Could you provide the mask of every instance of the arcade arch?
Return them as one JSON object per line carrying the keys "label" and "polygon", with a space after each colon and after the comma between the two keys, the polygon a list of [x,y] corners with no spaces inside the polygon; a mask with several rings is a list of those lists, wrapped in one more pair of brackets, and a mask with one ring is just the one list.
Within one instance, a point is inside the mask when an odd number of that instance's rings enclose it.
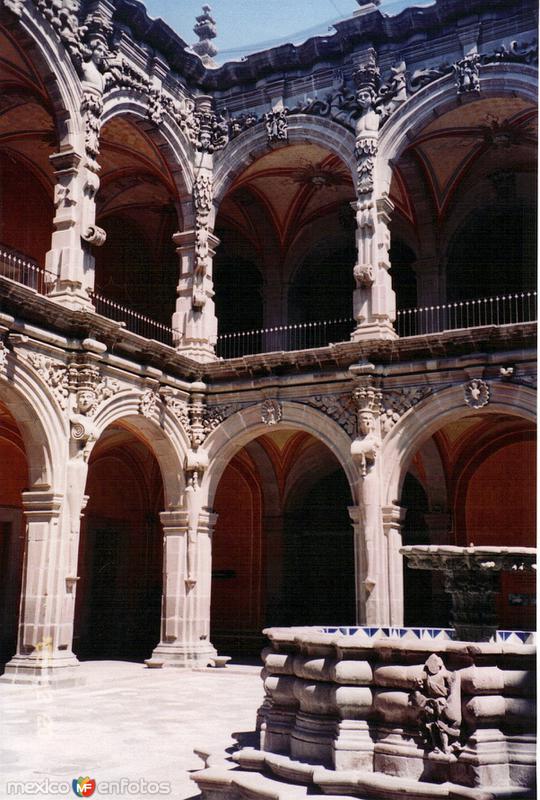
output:
{"label": "arcade arch", "polygon": [[[350,319],[352,314],[353,268],[355,261],[354,216],[349,204],[355,197],[352,177],[347,164],[326,145],[304,140],[268,151],[267,146],[257,159],[236,174],[221,202],[216,219],[216,232],[221,241],[214,260],[215,299],[219,334],[239,330],[236,320],[248,316],[249,330],[337,317]],[[234,269],[239,255],[242,268],[240,274]],[[216,168],[216,183],[219,187],[219,163]]]}
{"label": "arcade arch", "polygon": [[[393,243],[404,242],[414,255],[408,262],[416,278],[418,307],[529,290],[534,287],[535,266],[536,208],[535,172],[536,166],[536,102],[526,82],[527,68],[517,77],[510,67],[486,67],[482,76],[481,93],[457,98],[447,79],[443,79],[419,92],[394,114],[381,133],[378,170],[381,185],[389,184],[390,197],[395,207],[391,231]],[[400,307],[414,295],[400,298],[399,279],[393,270],[394,283]],[[506,73],[504,83],[499,77],[500,70]]]}
{"label": "arcade arch", "polygon": [[81,526],[77,597],[75,616],[74,651],[81,658],[114,658],[142,660],[149,657],[160,639],[162,580],[162,537],[159,513],[164,509],[164,488],[158,461],[143,436],[125,421],[116,421],[103,431],[90,456],[86,490],[88,499]]}
{"label": "arcade arch", "polygon": [[[96,273],[95,282],[96,290],[100,295],[168,326],[174,313],[179,266],[172,235],[182,227],[180,201],[185,190],[181,168],[170,161],[170,150],[149,124],[144,125],[134,114],[118,114],[106,120],[101,130],[99,163],[101,167],[100,188],[96,197],[96,222],[106,231],[107,237],[102,247],[95,249]],[[154,288],[148,293],[148,285]]]}
{"label": "arcade arch", "polygon": [[213,507],[218,515],[213,541],[213,573],[211,619],[213,644],[230,652],[256,653],[261,643],[260,632],[265,626],[295,624],[353,624],[355,620],[355,593],[353,533],[347,509],[351,502],[351,494],[347,479],[336,458],[322,442],[308,433],[281,426],[279,430],[268,431],[252,439],[236,452],[224,468],[217,486]]}
{"label": "arcade arch", "polygon": [[[5,252],[0,258],[2,274],[20,281],[23,277],[17,262],[6,258],[7,252],[44,268],[46,254],[51,246],[54,211],[54,171],[49,157],[58,150],[60,125],[57,120],[56,111],[43,78],[44,74],[5,28],[0,27],[0,46],[2,57],[0,64],[0,84],[2,100],[0,108],[0,202],[2,209],[0,224],[0,249]],[[36,274],[34,288],[43,289]]]}
{"label": "arcade arch", "polygon": [[29,475],[26,451],[21,433],[16,421],[5,405],[0,404],[0,567],[2,578],[0,589],[0,664],[5,664],[16,653],[18,617],[21,587],[24,550],[24,525],[22,505],[22,493],[29,487]]}
{"label": "arcade arch", "polygon": [[[436,544],[534,547],[536,540],[535,475],[536,451],[536,428],[532,421],[507,413],[480,410],[475,413],[456,415],[450,420],[442,423],[408,460],[398,502],[406,511],[403,529],[403,544]],[[405,625],[449,625],[449,606],[441,576],[434,572],[426,582],[426,576],[404,564]],[[535,627],[534,580],[531,576],[503,573],[498,603],[501,627],[530,630]],[[431,595],[427,597],[426,588],[431,582]]]}

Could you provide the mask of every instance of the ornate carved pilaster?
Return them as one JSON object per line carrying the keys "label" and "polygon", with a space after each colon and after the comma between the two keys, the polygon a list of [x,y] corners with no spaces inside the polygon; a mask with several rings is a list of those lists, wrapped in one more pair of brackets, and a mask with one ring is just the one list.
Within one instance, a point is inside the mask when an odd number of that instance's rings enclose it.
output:
{"label": "ornate carved pilaster", "polygon": [[173,240],[176,245],[180,261],[180,277],[178,285],[176,311],[173,317],[173,327],[176,347],[181,352],[201,362],[215,360],[214,347],[217,336],[217,322],[213,297],[212,262],[219,239],[212,234],[212,229],[214,211],[213,206],[212,175],[210,170],[201,168],[193,187],[193,212],[194,228],[174,235]]}
{"label": "ornate carved pilaster", "polygon": [[51,281],[51,297],[71,307],[90,307],[91,303],[88,291],[93,288],[93,260],[83,244],[89,226],[85,226],[85,218],[88,214],[84,207],[90,202],[94,203],[93,195],[89,198],[86,186],[86,169],[81,155],[73,150],[53,154],[50,158],[56,176],[54,230],[51,243],[51,248],[47,254],[45,266]]}
{"label": "ornate carved pilaster", "polygon": [[395,295],[392,289],[389,271],[390,266],[388,252],[390,243],[389,224],[393,205],[387,195],[379,192],[377,184],[377,161],[379,130],[383,113],[391,111],[380,105],[381,82],[379,69],[376,64],[374,50],[369,50],[366,61],[354,74],[358,112],[355,129],[355,153],[357,165],[357,200],[355,204],[357,227],[356,238],[358,255],[354,271],[356,286],[353,298],[353,306],[357,327],[352,336],[353,341],[371,338],[392,338],[396,336],[392,324],[395,319]]}

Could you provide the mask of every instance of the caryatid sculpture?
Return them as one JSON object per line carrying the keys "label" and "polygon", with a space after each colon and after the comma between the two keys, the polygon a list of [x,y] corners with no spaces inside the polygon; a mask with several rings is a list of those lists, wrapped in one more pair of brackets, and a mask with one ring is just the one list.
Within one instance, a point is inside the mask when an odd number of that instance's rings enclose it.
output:
{"label": "caryatid sculpture", "polygon": [[376,555],[379,535],[382,530],[382,518],[380,500],[380,484],[379,453],[381,442],[379,423],[379,418],[381,407],[381,393],[373,387],[368,379],[365,384],[356,388],[352,396],[358,410],[358,433],[351,446],[351,455],[360,476],[359,487],[360,520],[364,544],[366,576],[364,582],[367,595],[371,593],[377,581]]}

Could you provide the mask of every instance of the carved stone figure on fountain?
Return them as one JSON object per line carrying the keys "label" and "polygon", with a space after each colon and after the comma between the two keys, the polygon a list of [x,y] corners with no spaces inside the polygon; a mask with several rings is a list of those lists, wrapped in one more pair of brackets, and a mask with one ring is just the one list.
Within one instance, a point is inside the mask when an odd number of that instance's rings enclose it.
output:
{"label": "carved stone figure on fountain", "polygon": [[450,754],[459,748],[458,741],[461,732],[460,728],[462,716],[461,711],[460,677],[458,672],[451,672],[446,669],[442,660],[437,654],[432,653],[425,663],[422,678],[418,680],[418,687],[411,695],[410,704],[419,708],[419,716],[420,730],[428,750],[441,753]]}

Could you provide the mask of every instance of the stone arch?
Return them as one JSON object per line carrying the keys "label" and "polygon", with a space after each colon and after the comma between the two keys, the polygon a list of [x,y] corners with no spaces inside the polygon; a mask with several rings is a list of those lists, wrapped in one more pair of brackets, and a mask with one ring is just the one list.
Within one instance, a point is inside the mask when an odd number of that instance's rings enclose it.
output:
{"label": "stone arch", "polygon": [[190,197],[194,180],[193,169],[193,148],[183,133],[168,114],[164,114],[162,122],[159,126],[152,122],[148,117],[148,106],[145,98],[124,89],[116,89],[106,94],[104,98],[104,106],[102,118],[102,126],[118,117],[123,117],[136,123],[153,142],[169,169],[177,190],[179,203],[185,197]]}
{"label": "stone arch", "polygon": [[[356,164],[354,156],[355,139],[353,134],[338,123],[324,118],[302,114],[288,115],[288,145],[307,143],[316,144],[330,151],[341,159],[348,168],[354,185],[356,185]],[[240,173],[248,167],[252,162],[270,151],[265,126],[259,123],[238,136],[215,156],[214,179],[214,202],[217,207]]]}
{"label": "stone arch", "polygon": [[[17,24],[15,41],[24,48],[25,54],[30,60],[43,81],[50,101],[59,141],[59,146],[71,143],[78,149],[79,141],[72,141],[84,128],[80,111],[81,89],[79,78],[72,62],[55,32],[46,19],[31,6],[31,11],[24,7]],[[13,15],[3,8],[0,12],[0,24],[4,23],[12,30]]]}
{"label": "stone arch", "polygon": [[132,391],[118,394],[100,408],[94,420],[96,440],[113,423],[122,422],[135,433],[139,435],[154,455],[159,465],[163,483],[165,508],[182,506],[185,486],[184,471],[185,457],[189,446],[186,434],[175,416],[166,408],[160,409],[159,417],[151,419],[139,413],[141,394]]}
{"label": "stone arch", "polygon": [[458,385],[434,394],[407,411],[384,440],[382,454],[382,461],[384,470],[382,495],[384,506],[399,502],[403,481],[413,454],[439,429],[453,421],[478,414],[500,413],[523,418],[529,421],[536,422],[536,392],[522,385],[498,382],[490,382],[490,399],[488,404],[480,409],[470,408],[464,402],[463,384]]}
{"label": "stone arch", "polygon": [[337,460],[344,472],[350,487],[352,502],[355,502],[357,476],[355,467],[350,457],[351,439],[338,424],[325,414],[304,404],[286,401],[281,404],[282,410],[282,420],[270,427],[261,421],[261,404],[253,405],[234,414],[212,432],[208,438],[205,447],[208,454],[209,464],[202,484],[207,493],[209,507],[211,507],[219,481],[225,468],[235,453],[252,440],[271,430],[295,429],[307,432],[327,446]]}
{"label": "stone arch", "polygon": [[8,409],[17,423],[23,440],[28,466],[30,488],[37,490],[55,489],[63,486],[63,476],[67,454],[67,426],[61,410],[47,385],[23,362],[10,356],[7,365],[7,380],[0,380],[0,400]]}
{"label": "stone arch", "polygon": [[392,178],[392,166],[404,149],[429,122],[433,120],[434,115],[440,116],[460,104],[503,95],[515,95],[530,101],[535,107],[537,100],[537,83],[538,73],[536,69],[528,65],[503,63],[484,66],[480,72],[481,94],[475,92],[468,96],[457,96],[453,74],[429,84],[409,98],[391,117],[380,133],[377,161],[377,175],[379,192],[389,192]]}

